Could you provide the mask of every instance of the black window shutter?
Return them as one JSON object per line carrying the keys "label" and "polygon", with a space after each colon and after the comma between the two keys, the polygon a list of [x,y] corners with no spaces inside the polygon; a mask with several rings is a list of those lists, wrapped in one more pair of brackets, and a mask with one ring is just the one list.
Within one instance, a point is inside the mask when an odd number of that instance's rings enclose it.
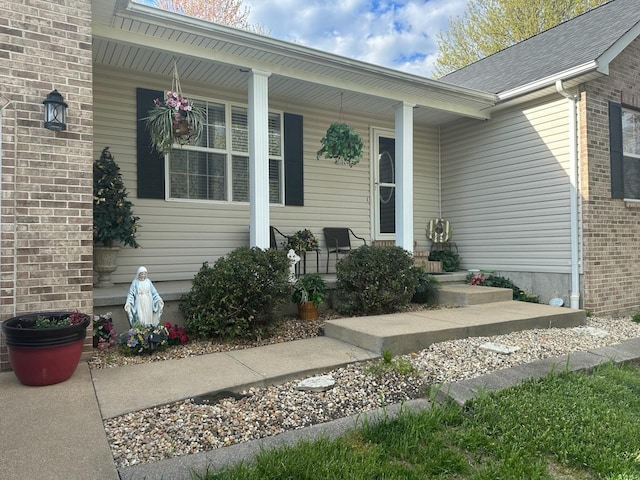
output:
{"label": "black window shutter", "polygon": [[136,88],[137,120],[137,194],[138,198],[144,198],[165,199],[165,179],[164,156],[157,151],[151,144],[150,134],[145,121],[142,120],[153,107],[155,99],[163,99],[164,92],[160,91],[141,88]]}
{"label": "black window shutter", "polygon": [[304,206],[303,165],[303,117],[295,114],[284,113],[284,166],[285,188],[285,205],[300,206]]}
{"label": "black window shutter", "polygon": [[609,125],[610,147],[610,163],[611,185],[611,194],[612,198],[624,198],[624,166],[623,149],[622,126],[622,109],[621,105],[613,102],[609,102]]}

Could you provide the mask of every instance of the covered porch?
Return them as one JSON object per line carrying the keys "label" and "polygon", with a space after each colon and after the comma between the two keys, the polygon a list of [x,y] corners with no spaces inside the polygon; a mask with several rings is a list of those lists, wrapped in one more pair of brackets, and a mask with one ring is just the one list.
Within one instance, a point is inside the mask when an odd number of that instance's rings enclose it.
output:
{"label": "covered porch", "polygon": [[[495,96],[446,84],[250,33],[171,13],[138,3],[110,1],[94,2],[93,49],[96,88],[95,151],[108,144],[121,165],[141,224],[139,234],[142,250],[122,250],[115,282],[129,282],[138,265],[146,265],[154,281],[178,281],[191,279],[203,261],[213,261],[238,246],[269,247],[269,225],[274,225],[288,233],[309,227],[318,237],[323,227],[349,226],[368,240],[393,240],[408,251],[429,248],[422,226],[441,213],[438,126],[463,118],[485,121],[490,116],[487,109],[495,104]],[[118,100],[114,92],[130,105],[135,100],[131,95],[139,87],[163,90],[170,86],[174,62],[178,69],[185,94],[204,99],[212,98],[231,109],[238,103],[246,105],[248,121],[248,189],[246,202],[234,201],[235,184],[226,187],[230,193],[225,199],[207,203],[199,200],[176,198],[171,187],[171,160],[163,157],[141,168],[140,155],[135,153],[135,136],[123,129],[128,125],[135,132],[135,117],[114,115]],[[365,140],[364,156],[354,169],[316,159],[319,141],[330,123],[339,119],[355,127]],[[274,196],[269,151],[269,113],[282,112],[286,123],[289,113],[300,119],[302,138],[299,151],[287,157],[286,144],[279,177],[279,191]],[[147,197],[143,183],[150,172],[159,177],[157,193]],[[379,160],[385,151],[393,157],[390,169]],[[225,176],[235,176],[230,153]],[[393,191],[392,203],[387,192]]]}

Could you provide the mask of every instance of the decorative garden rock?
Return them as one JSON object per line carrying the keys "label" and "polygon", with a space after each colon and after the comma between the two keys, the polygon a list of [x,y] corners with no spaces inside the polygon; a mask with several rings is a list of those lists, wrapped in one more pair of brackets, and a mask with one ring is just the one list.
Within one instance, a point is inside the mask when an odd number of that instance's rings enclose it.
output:
{"label": "decorative garden rock", "polygon": [[299,382],[297,388],[299,390],[306,391],[319,392],[323,392],[331,389],[335,384],[335,379],[330,375],[322,375],[320,376],[310,377]]}
{"label": "decorative garden rock", "polygon": [[507,355],[514,353],[520,350],[520,346],[512,346],[491,342],[487,342],[480,345],[481,349],[500,354]]}
{"label": "decorative garden rock", "polygon": [[574,332],[586,334],[598,338],[606,338],[611,334],[605,330],[592,327],[576,327],[572,329]]}

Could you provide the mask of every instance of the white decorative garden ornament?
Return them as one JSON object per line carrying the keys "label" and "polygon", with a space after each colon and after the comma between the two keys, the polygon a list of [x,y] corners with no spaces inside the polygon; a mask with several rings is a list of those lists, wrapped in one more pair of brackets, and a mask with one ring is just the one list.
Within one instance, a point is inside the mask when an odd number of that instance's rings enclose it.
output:
{"label": "white decorative garden ornament", "polygon": [[288,252],[287,257],[290,262],[290,268],[289,279],[290,283],[296,283],[296,264],[300,262],[301,258],[300,256],[296,254],[295,250],[291,249]]}

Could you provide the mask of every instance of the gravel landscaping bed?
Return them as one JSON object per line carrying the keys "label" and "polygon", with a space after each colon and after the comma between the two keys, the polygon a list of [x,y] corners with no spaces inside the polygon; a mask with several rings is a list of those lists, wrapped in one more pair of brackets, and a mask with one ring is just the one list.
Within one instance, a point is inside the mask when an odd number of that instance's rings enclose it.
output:
{"label": "gravel landscaping bed", "polygon": [[[587,318],[587,326],[608,331],[608,336],[600,337],[572,329],[537,329],[490,337],[480,337],[437,343],[424,350],[393,359],[392,364],[397,362],[398,368],[380,368],[382,361],[358,363],[324,373],[334,377],[336,384],[331,390],[321,393],[297,390],[298,381],[265,388],[253,388],[243,392],[243,399],[223,398],[216,404],[199,404],[192,399],[112,418],[104,422],[107,435],[117,468],[209,450],[308,426],[421,396],[431,384],[465,379],[536,360],[618,343],[624,340],[640,336],[640,324],[632,323],[629,317],[616,318]],[[100,352],[91,364],[93,369],[144,361],[155,361],[292,340],[316,335],[326,317],[312,324],[289,319],[274,336],[253,342],[234,343],[197,342],[146,357],[125,357],[113,352]],[[479,348],[485,341],[520,347],[519,351],[508,356]],[[402,375],[397,371],[410,364],[414,369],[414,374]]]}

